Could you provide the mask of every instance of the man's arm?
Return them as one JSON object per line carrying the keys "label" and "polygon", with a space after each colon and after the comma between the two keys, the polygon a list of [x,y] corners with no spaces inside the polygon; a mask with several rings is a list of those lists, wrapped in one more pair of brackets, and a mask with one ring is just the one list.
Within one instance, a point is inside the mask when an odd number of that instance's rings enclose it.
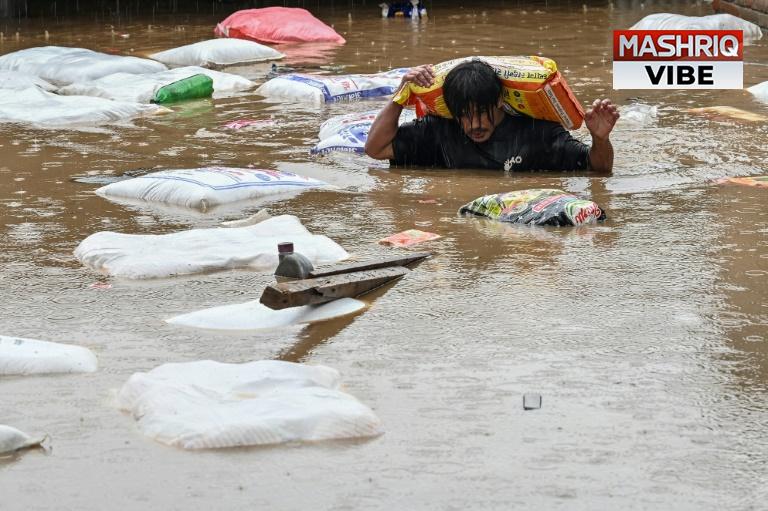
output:
{"label": "man's arm", "polygon": [[614,153],[612,145],[609,139],[609,135],[620,116],[616,106],[608,99],[598,100],[593,103],[591,108],[585,113],[585,120],[586,126],[590,133],[592,138],[592,145],[589,152],[590,168],[595,171],[609,173],[612,171],[614,157]]}
{"label": "man's arm", "polygon": [[[394,152],[392,142],[397,134],[399,117],[402,111],[402,106],[391,101],[378,115],[371,126],[365,146],[365,153],[372,158],[381,160],[394,158]],[[401,83],[401,87],[410,82],[425,87],[431,86],[434,82],[434,74],[430,64],[413,68],[404,75]]]}

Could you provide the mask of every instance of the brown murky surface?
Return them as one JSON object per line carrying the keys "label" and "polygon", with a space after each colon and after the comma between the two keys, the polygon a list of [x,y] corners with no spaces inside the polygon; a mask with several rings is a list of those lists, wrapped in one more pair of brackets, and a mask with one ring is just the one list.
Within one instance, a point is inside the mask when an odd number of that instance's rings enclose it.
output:
{"label": "brown murky surface", "polygon": [[[612,176],[388,169],[367,159],[347,156],[309,157],[319,123],[332,115],[382,104],[373,102],[315,107],[269,103],[252,94],[187,104],[165,117],[84,132],[0,126],[0,243],[0,334],[81,344],[97,352],[101,370],[91,375],[9,378],[0,379],[0,421],[31,433],[50,433],[51,452],[32,451],[0,462],[0,509],[351,509],[761,509],[768,494],[768,324],[768,189],[713,185],[714,177],[768,173],[768,124],[702,118],[683,112],[693,106],[729,105],[768,115],[768,107],[741,91],[612,91],[609,29],[629,27],[643,15],[671,8],[666,4],[617,3],[615,7],[506,2],[462,9],[435,6],[427,23],[379,19],[376,7],[320,11],[349,41],[339,50],[291,56],[285,64],[315,69],[322,64],[344,65],[345,72],[368,72],[474,54],[541,54],[555,58],[583,102],[607,95],[622,105],[637,97],[660,108],[657,124],[642,128],[620,123],[613,137],[618,159]],[[256,298],[271,276],[239,271],[152,282],[114,281],[112,289],[91,289],[98,276],[77,264],[71,253],[80,240],[99,230],[152,234],[208,225],[254,213],[261,205],[203,215],[115,205],[92,194],[97,185],[75,182],[71,178],[147,168],[197,167],[212,164],[287,169],[335,183],[342,191],[317,191],[267,205],[273,213],[297,214],[313,231],[327,234],[357,256],[392,253],[374,241],[414,225],[444,235],[425,247],[438,254],[356,316],[329,323],[268,333],[220,334],[170,326],[162,321],[176,314]],[[186,453],[142,437],[131,418],[114,409],[113,395],[131,374],[167,362],[205,359],[238,362],[279,357],[328,365],[341,370],[348,391],[376,410],[387,432],[375,440]],[[49,42],[138,55],[207,38],[221,17],[137,18],[114,29],[93,21],[23,22],[18,43],[8,25],[0,53],[45,44],[43,30],[50,30]],[[602,225],[577,229],[523,228],[456,216],[458,206],[482,194],[536,186],[559,187],[591,197],[606,209],[610,219]],[[768,80],[768,39],[745,51],[745,85]],[[274,120],[255,130],[229,131],[222,124],[239,118]],[[542,393],[543,409],[523,412],[522,393]],[[705,4],[673,9],[690,14],[709,14]],[[262,81],[264,67],[237,70]]]}

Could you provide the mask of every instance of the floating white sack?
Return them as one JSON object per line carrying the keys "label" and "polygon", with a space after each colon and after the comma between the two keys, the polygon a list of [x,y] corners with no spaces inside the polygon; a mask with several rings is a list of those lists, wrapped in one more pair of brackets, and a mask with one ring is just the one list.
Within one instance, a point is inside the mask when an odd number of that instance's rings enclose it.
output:
{"label": "floating white sack", "polygon": [[118,72],[134,74],[151,73],[168,70],[164,64],[152,60],[128,56],[122,56],[110,55],[80,48],[47,46],[20,50],[0,57],[0,70],[18,71],[37,76],[56,85],[67,85],[75,82],[93,80]]}
{"label": "floating white sack", "polygon": [[44,438],[33,438],[26,434],[16,429],[6,425],[0,425],[0,455],[14,452],[23,449],[38,446],[43,442]]}
{"label": "floating white sack", "polygon": [[768,103],[768,81],[757,84],[751,87],[747,88],[747,91],[754,95],[758,100]]}
{"label": "floating white sack", "polygon": [[52,92],[56,90],[56,87],[49,83],[35,76],[15,71],[0,71],[0,89],[9,90],[22,90],[34,87],[36,87],[46,91]]}
{"label": "floating white sack", "polygon": [[[377,109],[369,112],[348,114],[330,118],[321,125],[319,134],[320,142],[311,149],[311,154],[325,154],[335,151],[356,153],[360,154],[364,153],[364,148],[370,128],[378,113]],[[417,117],[414,110],[403,110],[398,121],[400,125],[412,121]]]}
{"label": "floating white sack", "polygon": [[619,107],[620,115],[619,125],[646,126],[652,125],[657,119],[658,108],[659,107],[640,103],[633,103],[631,104]]}
{"label": "floating white sack", "polygon": [[106,198],[119,198],[155,202],[205,210],[218,205],[269,196],[281,195],[329,185],[321,181],[288,172],[243,168],[209,167],[211,168],[170,170],[152,173],[130,179],[118,181],[97,189],[95,193]]}
{"label": "floating white sack", "polygon": [[271,330],[299,324],[307,324],[326,320],[354,313],[366,307],[364,302],[350,298],[343,298],[324,304],[295,307],[279,310],[273,310],[263,305],[257,300],[241,303],[210,308],[177,316],[166,321],[171,324],[183,326],[216,330]]}
{"label": "floating white sack", "polygon": [[227,364],[209,361],[162,365],[146,373],[135,373],[122,388],[117,399],[119,408],[132,414],[143,434],[165,444],[186,449],[202,449],[273,444],[295,441],[312,441],[375,436],[381,434],[380,421],[372,411],[349,394],[339,391],[339,372],[331,368],[268,360],[239,364]]}
{"label": "floating white sack", "polygon": [[213,80],[214,96],[220,97],[229,93],[247,90],[255,87],[255,83],[241,76],[197,67],[183,67],[157,73],[137,75],[124,73],[118,73],[100,78],[96,80],[77,82],[60,89],[59,94],[90,96],[122,101],[149,103],[155,96],[158,89],[175,82],[199,74],[205,74]]}
{"label": "floating white sack", "polygon": [[231,39],[224,38],[203,41],[168,50],[150,55],[151,58],[170,66],[195,66],[208,67],[225,66],[237,64],[244,64],[282,59],[284,55],[271,47],[254,42],[241,39]]}
{"label": "floating white sack", "polygon": [[256,90],[257,94],[270,98],[320,103],[341,101],[386,96],[393,94],[397,89],[407,69],[396,69],[388,72],[366,75],[349,75],[331,76],[300,74],[286,74],[269,80]]}
{"label": "floating white sack", "polygon": [[78,346],[14,337],[0,336],[0,376],[63,373],[83,373],[96,371],[98,366],[96,357],[89,349]]}
{"label": "floating white sack", "polygon": [[109,232],[98,232],[83,240],[74,252],[76,258],[87,267],[111,276],[133,279],[160,278],[211,271],[238,268],[247,268],[263,271],[273,271],[278,265],[277,244],[281,242],[294,242],[295,251],[308,257],[314,265],[331,264],[347,258],[349,253],[326,236],[311,234],[295,216],[281,215],[248,227],[197,229],[159,235],[138,235]]}
{"label": "floating white sack", "polygon": [[698,17],[664,13],[656,13],[645,17],[630,28],[632,30],[742,30],[745,43],[761,39],[763,34],[761,29],[758,25],[729,14],[717,14]]}
{"label": "floating white sack", "polygon": [[0,123],[21,123],[47,127],[91,126],[98,124],[126,121],[138,117],[155,115],[171,111],[167,108],[157,105],[129,103],[91,97],[77,96],[62,96],[44,91],[36,87],[0,95]]}

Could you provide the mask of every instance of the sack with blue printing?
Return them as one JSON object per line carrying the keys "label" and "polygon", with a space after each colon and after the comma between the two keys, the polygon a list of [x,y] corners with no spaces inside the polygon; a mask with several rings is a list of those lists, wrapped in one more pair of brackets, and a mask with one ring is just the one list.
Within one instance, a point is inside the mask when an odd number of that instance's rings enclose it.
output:
{"label": "sack with blue printing", "polygon": [[332,76],[301,74],[296,73],[279,76],[268,81],[255,91],[259,94],[270,99],[299,101],[319,103],[345,101],[387,96],[392,95],[397,90],[404,75],[409,69],[401,68],[382,73]]}
{"label": "sack with blue printing", "polygon": [[160,171],[109,184],[96,190],[96,194],[109,199],[122,199],[162,203],[196,209],[206,210],[214,206],[269,196],[300,192],[307,189],[328,186],[325,182],[288,172],[259,169],[211,167],[207,168]]}
{"label": "sack with blue printing", "polygon": [[[327,154],[331,152],[346,152],[363,154],[365,145],[370,128],[379,111],[372,110],[364,112],[348,114],[330,118],[321,125],[319,134],[320,142],[311,149],[311,154]],[[416,116],[414,110],[403,110],[399,119],[399,125],[415,120]]]}

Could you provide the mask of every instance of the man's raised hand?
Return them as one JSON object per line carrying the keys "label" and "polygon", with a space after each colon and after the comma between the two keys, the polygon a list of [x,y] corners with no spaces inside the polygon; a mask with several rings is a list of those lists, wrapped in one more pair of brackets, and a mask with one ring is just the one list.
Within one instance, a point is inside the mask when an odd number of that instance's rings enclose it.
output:
{"label": "man's raised hand", "polygon": [[592,107],[588,109],[585,115],[585,120],[586,126],[594,139],[607,139],[620,115],[616,106],[612,103],[610,99],[596,99],[593,104]]}
{"label": "man's raised hand", "polygon": [[435,76],[432,65],[426,64],[428,65],[423,65],[412,68],[402,77],[401,87],[407,83],[413,83],[422,87],[429,87],[434,84]]}

